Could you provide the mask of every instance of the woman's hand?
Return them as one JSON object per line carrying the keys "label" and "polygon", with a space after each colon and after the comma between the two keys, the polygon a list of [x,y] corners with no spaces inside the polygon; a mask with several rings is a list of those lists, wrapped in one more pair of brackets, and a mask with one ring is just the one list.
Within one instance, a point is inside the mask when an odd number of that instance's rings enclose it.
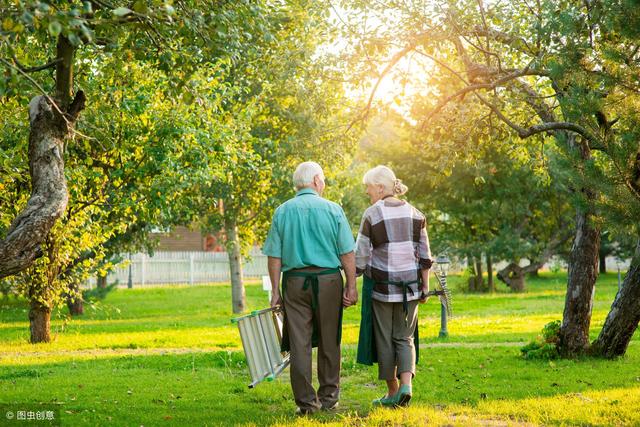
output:
{"label": "woman's hand", "polygon": [[420,296],[419,303],[422,304],[426,303],[429,297],[427,295],[429,291],[429,285],[427,284],[423,284],[420,289]]}
{"label": "woman's hand", "polygon": [[421,280],[421,285],[419,289],[421,293],[419,301],[422,305],[424,303],[428,300],[427,293],[428,293],[430,289],[429,282],[429,274],[430,270],[428,269],[423,269],[420,271],[422,282]]}

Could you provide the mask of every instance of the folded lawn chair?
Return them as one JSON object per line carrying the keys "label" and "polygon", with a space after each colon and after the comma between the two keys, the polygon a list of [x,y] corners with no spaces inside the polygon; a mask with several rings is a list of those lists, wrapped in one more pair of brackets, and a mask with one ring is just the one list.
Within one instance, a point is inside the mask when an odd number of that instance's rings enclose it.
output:
{"label": "folded lawn chair", "polygon": [[248,315],[230,320],[238,326],[252,382],[248,385],[251,389],[264,380],[271,381],[277,377],[289,364],[289,352],[281,352],[282,332],[282,314],[279,307],[255,311]]}

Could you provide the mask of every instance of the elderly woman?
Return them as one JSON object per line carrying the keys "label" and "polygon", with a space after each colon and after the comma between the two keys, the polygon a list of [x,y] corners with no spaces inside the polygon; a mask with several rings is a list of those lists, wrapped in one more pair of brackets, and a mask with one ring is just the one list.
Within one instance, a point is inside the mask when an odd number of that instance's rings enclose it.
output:
{"label": "elderly woman", "polygon": [[363,180],[372,205],[364,212],[356,244],[356,266],[358,274],[364,274],[362,298],[362,316],[357,357],[358,363],[371,365],[377,361],[380,380],[385,380],[388,388],[387,395],[373,401],[374,406],[407,406],[412,396],[412,379],[415,374],[415,366],[418,356],[418,333],[417,325],[418,303],[426,301],[425,295],[429,289],[429,269],[432,265],[425,216],[410,204],[398,197],[406,193],[407,187],[398,180],[392,170],[384,166],[378,166],[365,173]]}

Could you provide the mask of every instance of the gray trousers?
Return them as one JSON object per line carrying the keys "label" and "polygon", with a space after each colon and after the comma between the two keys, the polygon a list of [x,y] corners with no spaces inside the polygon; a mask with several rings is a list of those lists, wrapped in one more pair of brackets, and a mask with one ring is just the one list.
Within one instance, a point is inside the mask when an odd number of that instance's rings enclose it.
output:
{"label": "gray trousers", "polygon": [[401,373],[410,372],[415,376],[415,361],[414,332],[417,325],[418,301],[408,301],[408,314],[405,321],[405,314],[401,303],[380,302],[372,299],[374,334],[377,352],[379,377],[380,380],[392,380],[399,377]]}
{"label": "gray trousers", "polygon": [[[330,408],[338,401],[341,360],[340,348],[338,341],[340,308],[342,304],[342,275],[338,273],[319,276],[318,307],[315,313],[318,327],[318,341],[317,364],[319,387],[317,393],[312,384],[312,334],[313,330],[312,289],[303,290],[304,277],[290,277],[283,296],[286,309],[290,347],[290,379],[296,405],[304,410],[315,410],[321,407]],[[303,271],[322,271],[317,268],[308,268]]]}

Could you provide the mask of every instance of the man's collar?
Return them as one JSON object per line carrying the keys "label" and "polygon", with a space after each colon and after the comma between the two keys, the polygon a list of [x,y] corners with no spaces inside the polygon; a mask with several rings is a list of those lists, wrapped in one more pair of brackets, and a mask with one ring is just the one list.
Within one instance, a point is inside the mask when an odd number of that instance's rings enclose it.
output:
{"label": "man's collar", "polygon": [[301,195],[308,194],[312,194],[318,196],[320,195],[317,192],[311,188],[307,187],[300,190],[296,192],[296,197]]}

